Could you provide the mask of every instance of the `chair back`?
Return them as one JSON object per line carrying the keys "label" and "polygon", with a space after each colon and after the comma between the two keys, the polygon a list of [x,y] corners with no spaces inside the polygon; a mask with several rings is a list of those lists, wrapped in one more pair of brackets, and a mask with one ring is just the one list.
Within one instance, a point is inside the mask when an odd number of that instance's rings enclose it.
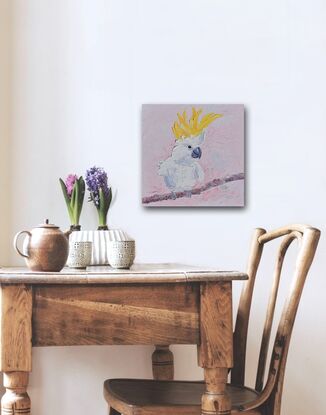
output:
{"label": "chair back", "polygon": [[[293,225],[268,232],[260,228],[255,230],[252,240],[247,271],[249,278],[244,284],[240,299],[234,334],[234,366],[231,372],[231,384],[243,386],[245,379],[245,368],[247,339],[249,319],[253,293],[258,268],[262,255],[263,249],[265,244],[277,238],[281,238],[276,260],[273,276],[272,287],[269,298],[261,342],[257,371],[255,389],[261,393],[259,400],[268,409],[267,413],[279,414],[280,410],[283,382],[289,344],[297,310],[307,274],[313,260],[320,236],[320,230],[304,225]],[[265,382],[265,373],[274,314],[285,255],[289,247],[294,240],[298,240],[299,246],[292,283],[286,300],[283,306],[281,317],[278,325],[271,356],[268,373]]]}

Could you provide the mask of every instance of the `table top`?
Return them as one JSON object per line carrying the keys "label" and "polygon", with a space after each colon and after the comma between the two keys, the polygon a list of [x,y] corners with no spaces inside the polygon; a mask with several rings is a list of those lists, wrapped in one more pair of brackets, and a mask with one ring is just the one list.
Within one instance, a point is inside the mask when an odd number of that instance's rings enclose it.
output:
{"label": "table top", "polygon": [[149,283],[173,283],[186,282],[219,281],[246,280],[248,277],[246,273],[235,271],[226,271],[213,268],[183,265],[181,264],[135,264],[129,269],[115,269],[109,266],[91,266],[84,270],[65,268],[60,272],[39,272],[31,271],[23,267],[0,267],[0,283],[3,284],[104,284]]}

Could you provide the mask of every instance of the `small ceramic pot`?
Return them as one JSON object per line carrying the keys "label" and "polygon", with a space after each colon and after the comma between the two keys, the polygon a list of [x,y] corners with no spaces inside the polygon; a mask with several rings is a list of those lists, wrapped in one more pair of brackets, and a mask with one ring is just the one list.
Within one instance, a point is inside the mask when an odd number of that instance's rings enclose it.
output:
{"label": "small ceramic pot", "polygon": [[128,241],[112,241],[108,243],[108,256],[109,264],[114,268],[120,268],[125,269],[130,268],[134,261],[135,257],[135,240],[130,240]]}
{"label": "small ceramic pot", "polygon": [[109,265],[108,254],[108,244],[112,241],[123,241],[132,239],[124,232],[120,229],[112,229],[110,230],[105,230],[87,231],[74,232],[70,234],[69,242],[73,242],[90,241],[93,243],[91,265]]}
{"label": "small ceramic pot", "polygon": [[70,268],[74,268],[83,269],[90,265],[91,261],[92,253],[92,242],[86,241],[82,242],[70,242],[69,247],[69,254],[67,264]]}

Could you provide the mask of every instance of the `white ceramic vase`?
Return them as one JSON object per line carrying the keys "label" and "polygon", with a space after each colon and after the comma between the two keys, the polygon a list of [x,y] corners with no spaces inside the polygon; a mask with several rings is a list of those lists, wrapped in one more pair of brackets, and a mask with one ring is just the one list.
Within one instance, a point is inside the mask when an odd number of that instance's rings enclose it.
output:
{"label": "white ceramic vase", "polygon": [[92,242],[92,252],[91,265],[109,265],[108,250],[109,252],[109,242],[114,241],[127,241],[131,239],[125,232],[119,229],[115,229],[111,230],[82,231],[80,231],[71,233],[69,239],[70,243],[73,242],[81,242],[88,241]]}

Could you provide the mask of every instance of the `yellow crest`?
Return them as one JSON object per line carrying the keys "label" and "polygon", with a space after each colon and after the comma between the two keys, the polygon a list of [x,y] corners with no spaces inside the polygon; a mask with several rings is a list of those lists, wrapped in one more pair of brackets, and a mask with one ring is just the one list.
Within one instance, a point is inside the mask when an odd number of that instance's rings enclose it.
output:
{"label": "yellow crest", "polygon": [[192,108],[192,114],[188,122],[186,110],[183,114],[177,113],[178,121],[175,121],[172,127],[172,130],[176,140],[180,140],[191,137],[194,137],[198,135],[210,124],[216,119],[222,117],[222,114],[208,113],[210,114],[203,115],[200,121],[199,118],[202,112],[202,108],[197,111],[195,108]]}

